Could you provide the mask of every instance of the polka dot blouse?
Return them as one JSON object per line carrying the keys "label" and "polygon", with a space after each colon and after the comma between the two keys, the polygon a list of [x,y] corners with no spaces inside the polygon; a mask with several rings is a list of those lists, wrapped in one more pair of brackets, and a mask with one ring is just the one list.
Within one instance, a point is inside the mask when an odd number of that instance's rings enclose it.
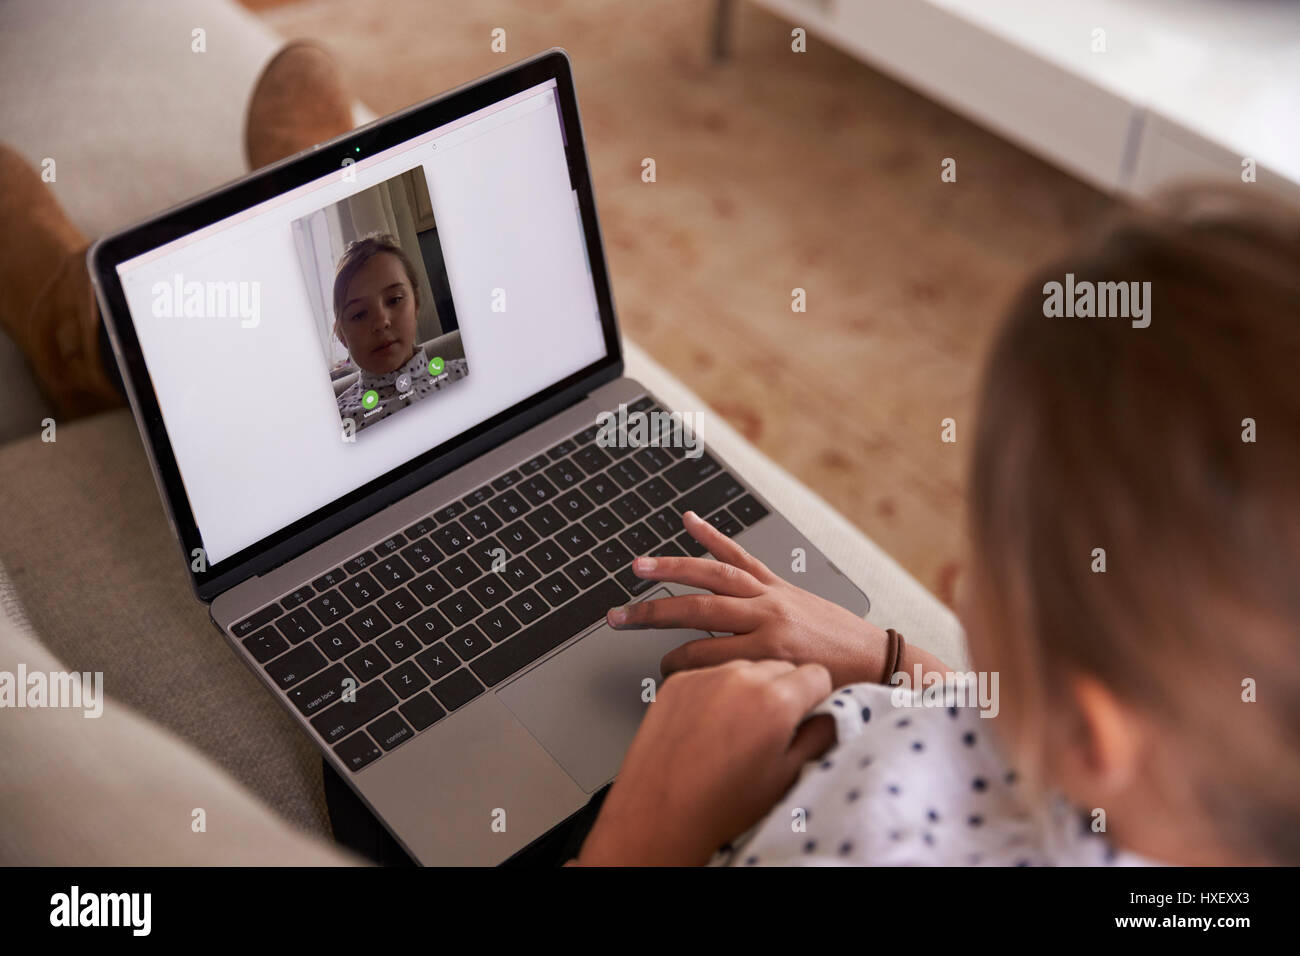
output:
{"label": "polka dot blouse", "polygon": [[1102,834],[1094,832],[1092,817],[1053,797],[1040,807],[1028,806],[1015,771],[1004,762],[992,733],[993,719],[981,718],[978,708],[920,706],[920,693],[905,692],[902,699],[913,706],[893,702],[894,688],[876,684],[856,684],[837,690],[813,711],[835,718],[838,742],[821,758],[806,765],[792,790],[756,827],[717,854],[710,865],[945,865],[949,866],[1144,865],[1151,861],[1113,850]]}

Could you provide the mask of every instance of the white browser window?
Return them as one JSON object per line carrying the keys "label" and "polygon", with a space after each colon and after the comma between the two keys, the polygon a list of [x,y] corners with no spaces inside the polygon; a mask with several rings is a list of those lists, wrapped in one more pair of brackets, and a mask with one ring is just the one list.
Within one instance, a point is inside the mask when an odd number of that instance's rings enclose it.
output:
{"label": "white browser window", "polygon": [[[569,175],[554,83],[550,81],[120,265],[119,275],[208,562],[216,563],[607,355],[595,293]],[[376,254],[341,285],[333,271],[354,239],[382,234],[395,237],[414,269],[396,269],[394,255]],[[414,340],[399,333],[414,307],[400,292],[405,275],[421,290]]]}

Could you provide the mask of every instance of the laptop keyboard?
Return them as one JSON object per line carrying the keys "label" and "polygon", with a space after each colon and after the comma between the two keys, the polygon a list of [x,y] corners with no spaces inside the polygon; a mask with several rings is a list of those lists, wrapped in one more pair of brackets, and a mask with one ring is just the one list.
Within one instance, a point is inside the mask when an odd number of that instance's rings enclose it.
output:
{"label": "laptop keyboard", "polygon": [[[231,630],[346,766],[355,772],[535,661],[654,584],[636,577],[630,566],[636,555],[703,555],[705,550],[682,530],[681,514],[692,509],[730,537],[765,517],[769,511],[707,452],[692,460],[682,448],[651,446],[600,447],[595,423],[350,559],[235,624]],[[663,411],[648,396],[629,404],[629,411]]]}

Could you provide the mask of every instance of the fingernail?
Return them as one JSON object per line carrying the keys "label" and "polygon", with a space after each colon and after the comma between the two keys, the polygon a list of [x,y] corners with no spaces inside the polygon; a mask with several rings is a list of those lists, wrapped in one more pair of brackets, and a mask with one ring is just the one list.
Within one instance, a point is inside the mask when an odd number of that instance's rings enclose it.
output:
{"label": "fingernail", "polygon": [[639,557],[634,561],[635,571],[640,572],[649,572],[654,570],[657,564],[656,560],[652,557]]}
{"label": "fingernail", "polygon": [[628,615],[625,607],[611,608],[607,615],[608,622],[614,627],[619,627],[626,623]]}
{"label": "fingernail", "polygon": [[692,510],[688,510],[683,516],[685,518],[690,518],[695,520],[699,520],[699,516]]}

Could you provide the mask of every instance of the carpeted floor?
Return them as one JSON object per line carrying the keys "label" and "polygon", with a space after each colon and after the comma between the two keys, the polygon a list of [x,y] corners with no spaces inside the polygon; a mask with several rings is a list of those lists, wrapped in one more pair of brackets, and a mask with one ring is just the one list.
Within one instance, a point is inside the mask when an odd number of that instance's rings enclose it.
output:
{"label": "carpeted floor", "polygon": [[[731,61],[715,66],[705,53],[712,5],[701,0],[485,0],[464,6],[412,0],[245,0],[280,35],[316,38],[335,51],[357,96],[384,114],[550,46],[564,46],[572,56],[622,328],[768,454],[831,502],[949,604],[963,550],[964,469],[974,430],[974,393],[982,356],[1005,303],[1030,265],[1061,250],[1112,207],[1108,198],[810,36],[803,55],[790,51],[790,24],[744,2],[736,4]],[[490,33],[495,26],[507,30],[507,53],[490,52]],[[957,419],[957,444],[940,442],[941,420]],[[939,181],[944,157],[957,159],[957,182]],[[657,183],[641,182],[642,159],[656,161]],[[807,313],[791,312],[791,293],[806,289]]]}

